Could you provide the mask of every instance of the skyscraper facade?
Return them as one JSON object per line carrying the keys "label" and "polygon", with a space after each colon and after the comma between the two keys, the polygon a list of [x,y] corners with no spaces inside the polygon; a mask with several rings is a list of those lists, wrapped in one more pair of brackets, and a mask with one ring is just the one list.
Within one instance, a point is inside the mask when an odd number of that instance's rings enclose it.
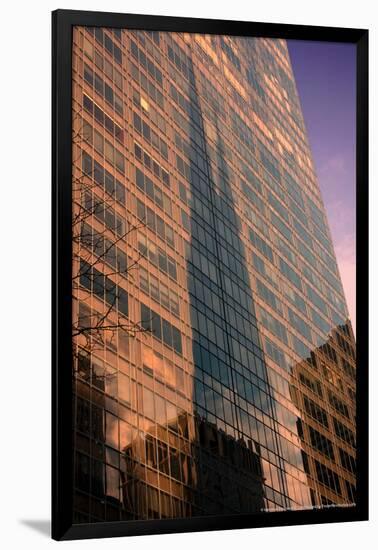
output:
{"label": "skyscraper facade", "polygon": [[74,494],[75,522],[190,517],[355,504],[355,343],[322,199],[316,178],[286,42],[278,40],[76,27],[73,39],[73,372]]}

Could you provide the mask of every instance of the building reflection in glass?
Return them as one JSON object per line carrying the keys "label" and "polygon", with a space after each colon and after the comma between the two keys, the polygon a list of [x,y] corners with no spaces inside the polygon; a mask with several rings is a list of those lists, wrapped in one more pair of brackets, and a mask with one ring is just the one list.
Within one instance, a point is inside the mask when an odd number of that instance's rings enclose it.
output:
{"label": "building reflection in glass", "polygon": [[324,210],[313,167],[285,41],[105,29],[75,28],[73,52],[73,273],[74,409],[75,523],[247,513],[355,503],[355,344]]}
{"label": "building reflection in glass", "polygon": [[[351,324],[348,322],[335,328],[326,343],[313,350],[307,358],[292,368],[293,384],[289,387],[292,400],[300,412],[297,421],[298,434],[301,440],[303,460],[310,488],[312,505],[354,504],[355,499],[356,454],[355,427],[355,392],[354,388],[355,374],[352,365],[354,361],[354,342]],[[347,399],[345,399],[345,390],[349,390]]]}

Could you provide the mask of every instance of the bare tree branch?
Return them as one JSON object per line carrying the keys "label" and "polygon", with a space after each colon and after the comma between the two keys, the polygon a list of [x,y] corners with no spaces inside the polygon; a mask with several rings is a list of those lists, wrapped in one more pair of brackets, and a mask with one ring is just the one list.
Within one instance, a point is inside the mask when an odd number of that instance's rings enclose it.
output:
{"label": "bare tree branch", "polygon": [[[73,204],[72,223],[73,256],[75,267],[72,277],[72,285],[73,299],[77,300],[78,307],[72,323],[72,337],[81,351],[76,351],[75,355],[84,351],[90,355],[97,348],[100,352],[108,343],[113,344],[118,331],[122,331],[128,337],[133,338],[138,334],[150,331],[139,323],[125,319],[117,313],[118,285],[113,279],[106,278],[120,276],[133,279],[131,271],[136,269],[143,255],[137,250],[137,257],[129,264],[126,249],[128,240],[134,232],[145,226],[145,223],[117,222],[117,206],[116,188],[111,192],[97,181],[94,168],[84,172],[84,167],[79,165],[82,153],[92,151],[92,140],[85,136],[85,124],[83,106],[75,107],[72,141],[75,149],[73,164],[75,174],[72,181],[72,200]],[[104,299],[108,290],[112,296],[112,300],[103,302],[103,309],[101,313],[88,308],[90,313],[80,317],[80,304],[86,304],[96,294],[79,284],[83,277],[89,277],[91,284],[103,284]],[[126,255],[126,267],[118,269],[116,263],[117,245],[123,244],[121,251]],[[114,225],[110,226],[106,224],[107,213],[114,218]],[[107,289],[103,281],[109,281],[113,286]],[[126,229],[119,234],[119,230],[125,223]],[[114,251],[114,262],[108,260]],[[109,270],[109,266],[116,266],[115,270]],[[95,227],[102,226],[101,230]]]}

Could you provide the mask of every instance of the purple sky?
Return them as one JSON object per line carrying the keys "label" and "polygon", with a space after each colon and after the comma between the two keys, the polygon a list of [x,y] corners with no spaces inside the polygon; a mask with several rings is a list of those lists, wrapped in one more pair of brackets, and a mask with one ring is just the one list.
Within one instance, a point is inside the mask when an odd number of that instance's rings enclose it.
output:
{"label": "purple sky", "polygon": [[293,40],[288,40],[288,46],[316,170],[327,213],[343,285],[354,330],[356,325],[355,286],[356,249],[355,236],[356,221],[355,216],[355,143],[356,129],[355,125],[356,107],[356,50],[354,45]]}

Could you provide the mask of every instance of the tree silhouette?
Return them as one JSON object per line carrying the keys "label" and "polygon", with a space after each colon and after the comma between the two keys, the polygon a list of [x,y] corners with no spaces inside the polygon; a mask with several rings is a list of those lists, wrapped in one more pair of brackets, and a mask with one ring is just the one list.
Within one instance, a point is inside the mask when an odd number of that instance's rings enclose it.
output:
{"label": "tree silhouette", "polygon": [[[73,258],[72,285],[73,312],[72,329],[74,356],[90,355],[94,350],[103,350],[106,345],[114,345],[117,333],[121,330],[124,336],[132,338],[137,334],[147,330],[138,323],[133,321],[117,308],[123,288],[116,281],[123,281],[133,278],[133,271],[137,268],[142,254],[138,251],[136,259],[129,261],[126,251],[130,245],[130,236],[146,225],[143,220],[137,224],[115,215],[117,199],[116,185],[111,191],[99,182],[95,173],[94,162],[91,170],[83,169],[82,155],[92,151],[91,138],[86,131],[85,122],[82,116],[82,107],[75,104],[73,118],[73,132],[72,223]],[[100,299],[96,301],[96,308],[90,306],[94,296]]]}

